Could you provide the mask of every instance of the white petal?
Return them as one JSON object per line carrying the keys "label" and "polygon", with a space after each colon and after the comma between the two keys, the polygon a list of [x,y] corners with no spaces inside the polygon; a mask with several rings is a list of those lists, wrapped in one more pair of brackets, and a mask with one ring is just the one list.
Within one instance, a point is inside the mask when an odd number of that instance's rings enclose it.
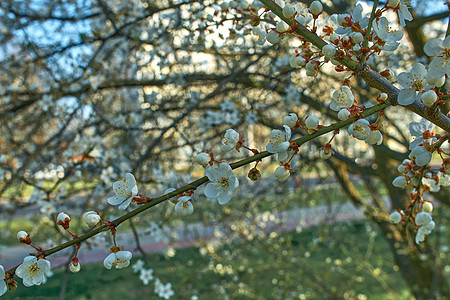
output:
{"label": "white petal", "polygon": [[218,183],[214,182],[209,182],[211,183],[208,183],[204,191],[204,194],[209,198],[217,198],[220,194],[220,190],[218,186]]}
{"label": "white petal", "polygon": [[212,181],[218,181],[219,179],[219,169],[216,167],[212,166],[205,169],[205,174],[211,182]]}

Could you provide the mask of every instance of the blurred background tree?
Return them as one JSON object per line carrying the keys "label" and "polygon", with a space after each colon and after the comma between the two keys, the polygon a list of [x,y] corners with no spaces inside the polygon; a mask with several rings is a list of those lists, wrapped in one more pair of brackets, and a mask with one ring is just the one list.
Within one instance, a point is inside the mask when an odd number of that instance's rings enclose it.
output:
{"label": "blurred background tree", "polygon": [[[324,125],[337,120],[337,115],[327,108],[331,91],[340,87],[345,77],[326,66],[314,77],[306,76],[306,70],[291,68],[289,58],[302,44],[294,38],[286,38],[276,46],[266,43],[253,33],[246,9],[262,7],[259,2],[104,0],[12,1],[0,2],[0,60],[0,129],[0,196],[4,245],[10,245],[17,230],[17,221],[50,245],[64,238],[47,225],[62,210],[74,217],[94,208],[111,217],[118,212],[107,205],[112,183],[130,171],[138,179],[140,192],[151,197],[161,195],[168,187],[178,187],[202,175],[204,170],[193,161],[197,153],[209,148],[220,159],[234,160],[248,156],[248,151],[221,154],[218,145],[226,129],[235,128],[253,148],[263,150],[271,128],[281,128],[283,117],[294,111],[301,117],[316,115]],[[137,218],[127,230],[134,231],[136,240],[150,226],[169,228],[199,222],[206,228],[216,228],[216,240],[195,243],[210,265],[198,273],[205,277],[212,273],[226,276],[205,297],[297,299],[352,298],[370,296],[373,291],[357,289],[364,277],[357,272],[369,274],[382,289],[381,299],[404,297],[422,299],[449,298],[448,265],[448,187],[428,196],[438,206],[433,215],[438,227],[423,247],[414,244],[414,234],[388,222],[390,211],[407,207],[410,200],[409,191],[392,186],[392,180],[399,175],[396,168],[408,155],[409,141],[408,124],[419,119],[397,107],[387,110],[383,125],[384,144],[375,147],[355,140],[342,131],[333,141],[334,156],[327,161],[319,160],[319,150],[331,137],[326,136],[302,146],[294,162],[295,175],[286,184],[275,183],[271,174],[277,165],[274,159],[263,163],[263,178],[255,183],[246,180],[246,171],[240,172],[241,186],[239,192],[227,206],[219,207],[208,202],[196,191],[196,211],[192,217],[181,219],[172,215],[171,203],[161,205]],[[406,33],[398,50],[388,55],[373,56],[369,62],[375,70],[408,71],[417,60],[426,62],[422,47],[428,39],[445,36],[448,9],[442,1],[417,1],[412,8],[415,18],[404,28]],[[296,226],[289,225],[282,213],[315,205],[331,209],[318,223],[325,225],[300,236],[307,215],[296,216]],[[348,201],[363,211],[367,221],[329,225],[339,213],[329,205]],[[353,91],[359,103],[368,107],[375,104],[378,93],[362,81],[352,79]],[[351,11],[355,6],[354,1],[324,1],[324,24],[336,27],[328,15]],[[175,293],[185,298],[195,294],[197,279],[172,283]],[[269,13],[261,22],[260,29],[275,24]],[[280,268],[264,265],[268,257],[280,263]],[[269,285],[259,275],[267,272],[277,274],[267,278]],[[294,136],[307,135],[306,131],[295,129]],[[377,260],[389,251],[388,262]],[[322,249],[339,249],[339,254],[327,252]],[[178,238],[167,229],[171,242]],[[370,12],[369,3],[362,2],[366,12]],[[254,261],[248,258],[257,255],[263,259]],[[313,1],[298,1],[306,7]]]}

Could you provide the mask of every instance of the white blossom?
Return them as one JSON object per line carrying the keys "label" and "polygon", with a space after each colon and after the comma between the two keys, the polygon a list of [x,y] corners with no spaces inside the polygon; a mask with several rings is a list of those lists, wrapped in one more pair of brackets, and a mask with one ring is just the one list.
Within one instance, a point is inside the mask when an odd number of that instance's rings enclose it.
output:
{"label": "white blossom", "polygon": [[428,152],[425,148],[424,146],[417,146],[410,152],[409,157],[411,159],[419,166],[423,166],[431,162],[432,157],[432,153]]}
{"label": "white blossom", "polygon": [[5,281],[3,280],[5,277],[5,273],[4,268],[1,264],[0,266],[0,296],[4,295],[5,294],[7,290],[7,286]]}
{"label": "white blossom", "polygon": [[371,131],[370,126],[369,128],[370,123],[365,119],[360,119],[350,125],[348,129],[348,133],[354,137],[360,140],[366,140],[369,138]]}
{"label": "white blossom", "polygon": [[153,273],[153,269],[141,269],[139,279],[145,284],[143,285],[148,285],[149,281],[153,279],[154,278]]}
{"label": "white blossom", "polygon": [[285,168],[284,166],[280,166],[275,170],[274,174],[277,179],[282,182],[286,180],[287,180],[290,175],[290,171]]}
{"label": "white blossom", "polygon": [[285,133],[280,130],[276,130],[276,129],[271,131],[271,139],[267,145],[266,146],[266,150],[271,153],[278,153],[278,160],[280,161],[284,161],[288,156],[288,155],[287,151],[290,145],[289,141],[291,137],[291,130],[288,126],[284,125]]}
{"label": "white blossom", "polygon": [[419,99],[420,94],[432,87],[426,80],[427,75],[427,71],[424,65],[420,63],[416,63],[413,67],[410,72],[403,72],[398,75],[397,78],[398,83],[404,88],[399,92],[397,101],[401,105],[408,105],[413,103]]}
{"label": "white blossom", "polygon": [[224,137],[221,141],[220,147],[222,151],[226,152],[236,148],[236,144],[239,140],[239,133],[232,129],[227,129],[227,130]]}
{"label": "white blossom", "polygon": [[424,48],[424,52],[429,56],[438,56],[430,63],[428,71],[431,77],[436,78],[441,78],[445,75],[450,76],[450,61],[449,63],[450,55],[450,35],[443,40],[437,39],[431,39],[425,44]]}
{"label": "white blossom", "polygon": [[232,175],[232,170],[230,165],[226,163],[221,163],[219,167],[212,166],[206,169],[205,170],[205,174],[210,181],[205,188],[204,193],[208,198],[217,198],[219,204],[223,205],[229,202],[232,196],[233,191],[239,186],[239,182],[236,176]]}
{"label": "white blossom", "polygon": [[126,173],[125,181],[118,181],[114,182],[113,187],[114,192],[116,196],[113,196],[108,199],[108,203],[111,205],[119,205],[119,209],[123,210],[127,208],[131,202],[133,198],[137,195],[138,189],[136,185],[136,181],[134,176],[130,173]]}
{"label": "white blossom", "polygon": [[34,256],[28,256],[24,258],[24,262],[17,268],[15,274],[19,277],[23,279],[23,284],[27,287],[34,285],[39,285],[43,282],[45,278],[45,274],[50,271],[51,266],[50,262],[44,259],[39,259]]}
{"label": "white blossom", "polygon": [[400,213],[397,211],[395,211],[390,214],[389,221],[392,223],[397,224],[401,221],[402,217]]}
{"label": "white blossom", "polygon": [[118,251],[110,254],[105,258],[103,263],[105,268],[110,269],[114,267],[117,269],[121,269],[127,267],[130,263],[130,261],[132,257],[132,253],[129,251]]}
{"label": "white blossom", "polygon": [[335,90],[332,95],[333,101],[330,106],[330,108],[334,111],[339,111],[344,108],[350,108],[354,103],[354,98],[353,94],[351,90],[348,86],[342,86],[339,90]]}
{"label": "white blossom", "polygon": [[176,205],[175,206],[175,212],[176,212],[181,215],[189,215],[193,213],[194,209],[191,197],[187,196],[183,196],[177,199],[178,201]]}

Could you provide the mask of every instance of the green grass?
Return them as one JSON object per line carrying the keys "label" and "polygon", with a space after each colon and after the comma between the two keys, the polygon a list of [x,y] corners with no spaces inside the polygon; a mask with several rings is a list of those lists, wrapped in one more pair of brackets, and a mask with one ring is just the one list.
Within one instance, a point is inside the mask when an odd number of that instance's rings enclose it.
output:
{"label": "green grass", "polygon": [[[198,248],[179,249],[174,257],[169,257],[158,254],[147,256],[148,266],[152,268],[163,283],[171,282],[177,295],[171,299],[186,299],[195,294],[201,299],[261,299],[324,299],[340,296],[355,300],[362,293],[370,299],[411,299],[406,286],[394,265],[387,244],[381,235],[367,222],[354,222],[325,228],[315,227],[299,233],[272,234],[266,237],[235,241],[223,246]],[[67,274],[68,280],[66,299],[159,299],[153,292],[153,281],[147,287],[139,280],[138,275],[133,273],[131,267],[121,270],[106,270],[102,264],[82,265],[82,270],[77,274]],[[45,285],[26,288],[19,282],[18,290],[14,292],[9,291],[3,299],[36,299],[40,297],[57,298],[64,275],[63,270],[54,270],[55,274]],[[132,264],[138,259],[133,257]]]}

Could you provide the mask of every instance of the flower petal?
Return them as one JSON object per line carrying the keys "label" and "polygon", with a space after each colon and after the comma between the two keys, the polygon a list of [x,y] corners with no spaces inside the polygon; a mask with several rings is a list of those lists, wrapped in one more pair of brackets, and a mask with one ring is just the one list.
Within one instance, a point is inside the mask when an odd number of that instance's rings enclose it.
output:
{"label": "flower petal", "polygon": [[208,183],[204,191],[204,194],[209,198],[216,198],[220,195],[221,191],[217,182],[211,182],[209,183]]}

